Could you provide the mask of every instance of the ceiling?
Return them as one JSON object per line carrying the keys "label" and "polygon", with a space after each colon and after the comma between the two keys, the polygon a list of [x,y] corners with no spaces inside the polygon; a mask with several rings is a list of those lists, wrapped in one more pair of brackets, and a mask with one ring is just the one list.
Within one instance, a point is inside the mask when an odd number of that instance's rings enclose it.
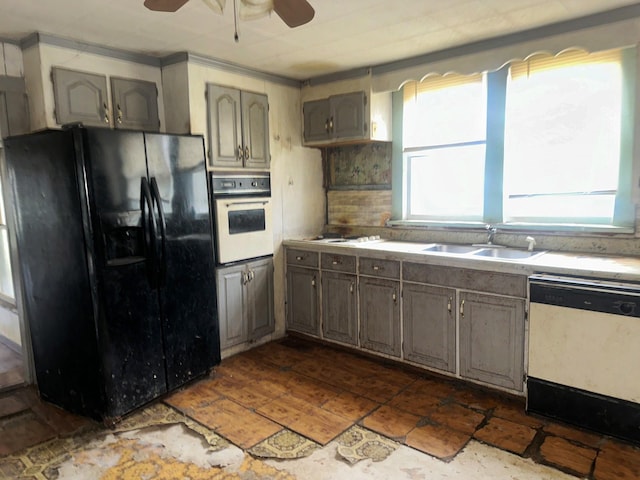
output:
{"label": "ceiling", "polygon": [[274,14],[255,20],[241,21],[239,25],[239,42],[234,42],[233,0],[228,0],[224,15],[215,14],[202,0],[191,0],[175,13],[152,12],[143,7],[143,0],[0,0],[0,39],[19,40],[36,31],[70,39],[159,56],[185,51],[229,62],[265,72],[300,80],[361,67],[366,67],[423,54],[637,3],[630,0],[309,0],[315,9],[315,17],[310,23],[291,30]]}

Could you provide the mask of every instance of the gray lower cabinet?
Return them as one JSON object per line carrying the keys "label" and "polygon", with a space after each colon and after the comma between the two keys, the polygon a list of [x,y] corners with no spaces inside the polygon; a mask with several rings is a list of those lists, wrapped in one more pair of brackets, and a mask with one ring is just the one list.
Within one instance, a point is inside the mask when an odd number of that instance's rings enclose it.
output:
{"label": "gray lower cabinet", "polygon": [[358,343],[357,329],[358,325],[357,314],[358,310],[357,291],[357,275],[328,271],[322,271],[322,329],[324,338],[354,345]]}
{"label": "gray lower cabinet", "polygon": [[456,373],[456,290],[437,286],[408,283],[404,282],[402,296],[403,304],[403,350],[405,359],[444,371]]}
{"label": "gray lower cabinet", "polygon": [[249,263],[220,268],[216,271],[221,348],[225,349],[249,341],[254,341],[274,331],[273,296],[273,260],[269,258]]}
{"label": "gray lower cabinet", "polygon": [[459,291],[459,343],[460,373],[462,377],[476,380],[518,391],[523,391],[525,300],[464,291]]}
{"label": "gray lower cabinet", "polygon": [[110,77],[111,85],[112,103],[115,116],[115,120],[114,124],[115,128],[143,130],[148,131],[159,131],[160,125],[158,110],[158,92],[156,84],[153,82],[134,79]]}
{"label": "gray lower cabinet", "polygon": [[398,357],[401,353],[400,322],[399,281],[382,278],[360,276],[360,343],[362,348]]}
{"label": "gray lower cabinet", "polygon": [[317,269],[305,268],[289,265],[287,269],[287,329],[316,336],[320,334],[319,325],[319,272]]}

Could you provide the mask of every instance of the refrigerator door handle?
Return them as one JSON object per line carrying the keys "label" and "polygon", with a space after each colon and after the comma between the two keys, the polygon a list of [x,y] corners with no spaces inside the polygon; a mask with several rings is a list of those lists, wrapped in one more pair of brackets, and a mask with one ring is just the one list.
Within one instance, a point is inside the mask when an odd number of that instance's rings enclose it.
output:
{"label": "refrigerator door handle", "polygon": [[156,223],[155,215],[153,209],[153,202],[148,181],[146,177],[141,177],[141,189],[140,200],[141,220],[143,232],[145,256],[147,263],[147,270],[149,281],[152,286],[156,286],[158,281],[156,244],[157,240]]}
{"label": "refrigerator door handle", "polygon": [[152,196],[158,212],[159,221],[160,239],[161,243],[160,250],[160,255],[158,268],[159,272],[159,285],[166,285],[166,274],[167,270],[166,259],[166,220],[161,201],[158,185],[155,177],[151,177],[150,182]]}

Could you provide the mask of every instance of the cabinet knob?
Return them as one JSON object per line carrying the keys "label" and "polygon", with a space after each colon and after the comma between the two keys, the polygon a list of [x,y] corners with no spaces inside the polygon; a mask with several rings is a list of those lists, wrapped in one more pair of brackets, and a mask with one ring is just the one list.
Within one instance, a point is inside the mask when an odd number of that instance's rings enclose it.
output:
{"label": "cabinet knob", "polygon": [[342,263],[341,261],[337,260],[333,260],[332,263],[334,265],[338,265]]}
{"label": "cabinet knob", "polygon": [[464,310],[465,300],[462,300],[461,302],[460,309],[460,313],[461,317],[464,317]]}
{"label": "cabinet knob", "polygon": [[117,122],[118,124],[122,124],[123,118],[123,113],[119,104],[117,104]]}
{"label": "cabinet knob", "polygon": [[392,295],[392,299],[395,303],[397,300],[397,293],[394,291]]}
{"label": "cabinet knob", "polygon": [[452,312],[452,304],[453,298],[451,296],[448,298],[447,309],[449,314],[453,313]]}
{"label": "cabinet knob", "polygon": [[354,284],[352,281],[350,284],[350,293],[354,293]]}
{"label": "cabinet knob", "polygon": [[302,261],[303,260],[303,256],[296,256],[296,260],[298,261]]}
{"label": "cabinet knob", "polygon": [[316,278],[315,276],[312,279],[311,284],[314,288],[316,285]]}
{"label": "cabinet knob", "polygon": [[333,132],[334,126],[334,124],[333,117],[330,117],[329,122],[329,132]]}
{"label": "cabinet knob", "polygon": [[383,270],[383,267],[382,267],[375,265],[372,267],[374,271],[378,271]]}
{"label": "cabinet knob", "polygon": [[110,122],[109,115],[108,106],[106,102],[105,101],[103,105],[104,119],[105,123],[109,124]]}

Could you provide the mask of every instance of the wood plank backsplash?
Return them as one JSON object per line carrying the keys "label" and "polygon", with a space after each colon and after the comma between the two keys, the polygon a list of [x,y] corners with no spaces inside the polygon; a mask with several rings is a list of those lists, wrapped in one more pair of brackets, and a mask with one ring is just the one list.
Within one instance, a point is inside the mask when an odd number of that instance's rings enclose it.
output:
{"label": "wood plank backsplash", "polygon": [[386,221],[391,218],[391,211],[392,195],[390,190],[332,190],[327,192],[328,224],[333,225],[356,226],[384,226]]}

